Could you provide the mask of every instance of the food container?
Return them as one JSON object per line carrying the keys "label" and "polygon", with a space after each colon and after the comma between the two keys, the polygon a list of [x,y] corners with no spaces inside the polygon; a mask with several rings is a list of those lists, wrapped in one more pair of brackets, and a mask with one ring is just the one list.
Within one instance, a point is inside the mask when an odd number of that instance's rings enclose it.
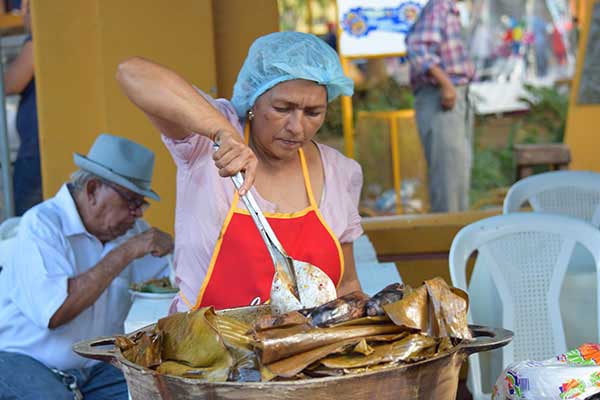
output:
{"label": "food container", "polygon": [[[164,400],[191,399],[265,400],[274,399],[305,400],[315,398],[320,400],[333,399],[381,399],[421,399],[454,400],[457,392],[460,368],[465,359],[471,354],[501,347],[509,343],[513,334],[507,330],[470,325],[475,340],[458,344],[449,352],[418,362],[396,366],[376,371],[337,377],[316,378],[293,381],[260,382],[252,383],[229,382],[213,383],[175,376],[162,375],[133,363],[124,358],[119,349],[114,346],[114,337],[103,337],[80,342],[74,345],[74,351],[81,356],[111,363],[123,371],[133,400],[164,399]],[[251,323],[259,316],[269,312],[268,307],[260,306],[223,310],[217,312],[246,322]],[[151,330],[154,324],[141,329]]]}

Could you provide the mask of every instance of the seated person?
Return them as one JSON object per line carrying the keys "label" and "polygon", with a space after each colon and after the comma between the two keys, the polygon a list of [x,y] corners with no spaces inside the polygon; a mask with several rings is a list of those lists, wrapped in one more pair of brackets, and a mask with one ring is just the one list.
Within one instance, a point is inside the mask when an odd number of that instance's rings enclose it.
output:
{"label": "seated person", "polygon": [[[102,134],[96,140],[87,156],[74,154],[74,162],[80,168],[54,197],[32,208],[22,217],[11,262],[0,273],[0,378],[0,396],[16,399],[73,399],[77,389],[87,398],[128,399],[127,386],[121,371],[109,364],[83,358],[72,352],[72,345],[79,341],[95,337],[123,333],[123,324],[130,305],[128,288],[131,283],[168,275],[168,263],[163,257],[172,251],[173,244],[171,236],[149,225],[140,219],[148,204],[144,197],[160,200],[158,196],[150,187],[155,155],[147,148],[123,138]],[[77,387],[72,393],[64,382],[76,381]]]}

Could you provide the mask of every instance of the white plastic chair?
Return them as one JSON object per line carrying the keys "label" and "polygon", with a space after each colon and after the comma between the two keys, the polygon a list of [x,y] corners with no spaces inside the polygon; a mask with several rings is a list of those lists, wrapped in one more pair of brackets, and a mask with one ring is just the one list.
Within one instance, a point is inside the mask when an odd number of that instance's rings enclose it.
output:
{"label": "white plastic chair", "polygon": [[[555,171],[530,176],[519,181],[512,186],[506,196],[503,209],[505,214],[519,211],[524,204],[528,202],[534,212],[542,212],[565,215],[580,219],[590,223],[600,229],[600,174],[588,171]],[[574,310],[580,309],[588,297],[596,292],[594,276],[595,272],[589,253],[577,246],[567,271],[567,275],[563,288],[564,295],[561,299],[561,305],[566,332],[567,347],[572,348],[599,336],[595,324],[591,324],[583,329],[572,329],[573,324],[577,322],[579,316]],[[589,310],[590,319],[594,320],[599,318],[598,311],[594,307]]]}
{"label": "white plastic chair", "polygon": [[587,221],[600,228],[600,174],[588,171],[554,171],[545,173],[533,175],[516,182],[510,189],[505,198],[503,208],[504,214],[518,212],[525,203],[529,202],[533,211],[566,215]]}
{"label": "white plastic chair", "polygon": [[9,239],[17,235],[18,227],[21,217],[12,217],[3,221],[0,225],[0,241],[4,240]]}
{"label": "white plastic chair", "polygon": [[0,272],[1,274],[1,269],[5,267],[7,263],[12,256],[12,248],[16,239],[18,229],[18,225],[20,221],[20,217],[13,217],[7,219],[0,224]]}
{"label": "white plastic chair", "polygon": [[[600,232],[588,223],[570,217],[541,213],[514,213],[488,218],[466,226],[454,238],[450,252],[450,273],[453,285],[469,292],[470,300],[469,321],[478,324],[502,326],[513,331],[515,335],[512,343],[501,350],[501,360],[489,374],[491,386],[505,366],[514,361],[547,359],[566,351],[564,328],[560,315],[559,300],[561,287],[570,258],[577,242],[591,253],[596,269],[595,277],[596,283],[600,282],[599,268],[600,260]],[[476,354],[469,358],[469,388],[475,400],[490,398],[490,393],[485,393],[482,388],[482,372],[480,368],[480,355]],[[475,250],[478,254],[470,285],[467,288],[466,273],[467,261]],[[582,318],[578,323],[583,324],[588,323]],[[600,297],[597,290],[597,302]]]}

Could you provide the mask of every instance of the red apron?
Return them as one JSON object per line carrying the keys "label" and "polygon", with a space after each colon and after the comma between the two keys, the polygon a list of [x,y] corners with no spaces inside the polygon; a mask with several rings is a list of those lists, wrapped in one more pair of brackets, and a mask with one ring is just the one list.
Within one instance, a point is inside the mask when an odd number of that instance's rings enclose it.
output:
{"label": "red apron", "polygon": [[[268,302],[274,273],[273,261],[259,232],[247,210],[237,208],[239,196],[236,190],[231,207],[221,230],[204,283],[193,307],[182,295],[183,300],[193,309],[210,306],[220,309],[260,304]],[[344,265],[341,247],[337,239],[324,220],[314,199],[303,150],[299,151],[305,185],[310,204],[306,209],[293,213],[265,213],[266,218],[286,251],[293,258],[310,263],[322,269],[338,287],[343,273]]]}

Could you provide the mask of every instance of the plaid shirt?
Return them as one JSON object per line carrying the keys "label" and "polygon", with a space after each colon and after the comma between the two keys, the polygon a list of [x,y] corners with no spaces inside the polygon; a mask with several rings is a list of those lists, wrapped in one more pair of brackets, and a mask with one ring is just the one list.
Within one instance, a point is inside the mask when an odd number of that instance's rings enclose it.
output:
{"label": "plaid shirt", "polygon": [[461,85],[469,83],[474,75],[475,69],[463,44],[459,12],[454,0],[430,0],[423,9],[420,16],[406,37],[407,53],[410,64],[410,78],[413,91],[424,85],[437,85],[437,81],[427,73],[431,65],[437,65],[446,72],[455,85]]}

